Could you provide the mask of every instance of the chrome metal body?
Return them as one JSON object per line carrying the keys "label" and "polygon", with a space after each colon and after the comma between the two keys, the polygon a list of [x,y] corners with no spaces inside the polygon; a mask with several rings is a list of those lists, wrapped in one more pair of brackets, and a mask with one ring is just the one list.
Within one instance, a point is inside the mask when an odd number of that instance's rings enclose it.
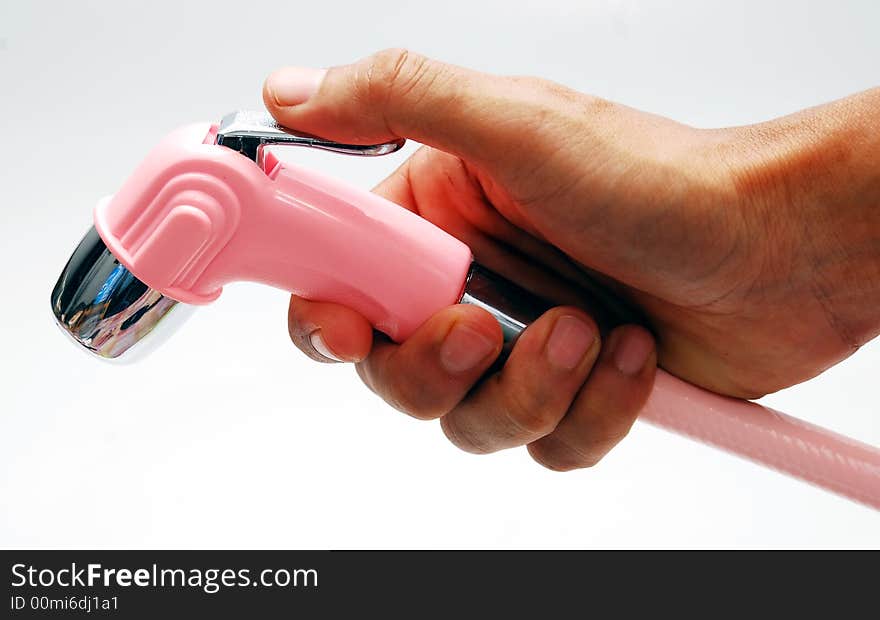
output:
{"label": "chrome metal body", "polygon": [[505,345],[499,358],[502,362],[509,354],[517,338],[524,329],[553,305],[476,263],[473,264],[467,278],[463,294],[459,303],[477,306],[489,312],[501,325]]}
{"label": "chrome metal body", "polygon": [[401,139],[387,143],[368,145],[358,145],[341,143],[292,131],[280,125],[268,113],[253,111],[236,111],[225,116],[220,123],[216,143],[240,152],[254,161],[259,163],[261,148],[267,145],[283,145],[302,146],[335,152],[348,155],[363,156],[379,156],[389,154],[398,150],[405,144],[405,140]]}
{"label": "chrome metal body", "polygon": [[143,340],[148,335],[155,344],[157,335],[163,331],[170,333],[171,329],[156,329],[161,323],[163,328],[178,324],[190,308],[185,306],[175,309],[177,302],[150,288],[129,272],[108,250],[93,226],[86,234],[70,258],[56,284],[51,295],[51,307],[58,325],[76,342],[100,357],[111,359],[118,357]]}
{"label": "chrome metal body", "polygon": [[[537,296],[475,262],[470,269],[460,303],[478,306],[493,315],[501,326],[504,340],[504,345],[495,367],[499,366],[507,359],[517,338],[527,326],[556,304]],[[605,288],[597,283],[585,280],[578,285],[581,298],[577,304],[593,317],[603,334],[619,325],[627,323],[648,324],[633,306],[614,296]]]}

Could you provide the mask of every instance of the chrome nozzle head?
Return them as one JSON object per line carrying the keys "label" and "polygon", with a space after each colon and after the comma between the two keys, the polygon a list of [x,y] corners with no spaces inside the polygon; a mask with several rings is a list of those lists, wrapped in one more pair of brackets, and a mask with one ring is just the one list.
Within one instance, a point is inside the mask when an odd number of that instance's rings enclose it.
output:
{"label": "chrome nozzle head", "polygon": [[[53,314],[59,326],[78,343],[97,356],[110,359],[118,358],[140,343],[149,333],[151,344],[156,342],[155,328],[161,323],[165,326],[179,321],[171,321],[171,314],[179,319],[188,307],[175,301],[150,288],[120,264],[106,246],[93,226],[78,245],[61,274],[52,292],[51,303]],[[137,347],[139,353],[143,349],[142,345]]]}

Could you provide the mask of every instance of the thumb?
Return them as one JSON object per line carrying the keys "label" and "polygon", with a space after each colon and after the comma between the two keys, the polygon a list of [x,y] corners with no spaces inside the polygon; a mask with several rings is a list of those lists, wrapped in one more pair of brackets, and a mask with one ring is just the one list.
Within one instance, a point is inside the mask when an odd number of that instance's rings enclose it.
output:
{"label": "thumb", "polygon": [[536,118],[545,120],[552,106],[552,89],[539,80],[495,76],[439,62],[408,51],[395,49],[379,52],[354,64],[323,70],[294,67],[282,68],[271,74],[264,83],[263,96],[267,109],[281,125],[329,139],[360,144],[377,143],[399,138],[409,138],[475,162],[490,162],[513,149],[532,148],[535,144],[526,141]]}

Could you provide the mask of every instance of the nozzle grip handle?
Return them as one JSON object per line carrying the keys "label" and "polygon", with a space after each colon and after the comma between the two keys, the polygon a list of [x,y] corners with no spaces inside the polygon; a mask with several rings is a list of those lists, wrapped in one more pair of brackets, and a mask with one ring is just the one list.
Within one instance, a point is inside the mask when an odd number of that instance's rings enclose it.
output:
{"label": "nozzle grip handle", "polygon": [[259,281],[310,299],[340,303],[357,311],[367,318],[375,328],[397,341],[402,341],[436,311],[459,301],[472,260],[472,254],[467,245],[412,212],[376,194],[306,168],[267,157],[264,163],[268,181],[259,204],[244,204],[237,229],[209,276],[227,281],[242,280]]}
{"label": "nozzle grip handle", "polygon": [[459,301],[473,256],[467,245],[410,211],[368,191],[311,170],[278,160],[268,150],[260,165],[232,149],[212,143],[217,127],[195,123],[172,132],[150,152],[135,172],[113,197],[96,206],[94,225],[109,249],[141,282],[175,300],[196,305],[216,300],[225,284],[243,280],[268,284],[307,298],[343,304],[361,313],[378,329],[400,342],[436,311]]}

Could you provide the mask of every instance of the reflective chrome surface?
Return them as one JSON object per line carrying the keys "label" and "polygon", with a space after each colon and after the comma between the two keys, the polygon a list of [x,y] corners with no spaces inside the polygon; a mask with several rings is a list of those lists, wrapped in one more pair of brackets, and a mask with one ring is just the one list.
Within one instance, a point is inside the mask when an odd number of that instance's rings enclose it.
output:
{"label": "reflective chrome surface", "polygon": [[552,306],[550,303],[519,287],[506,279],[474,262],[468,275],[464,291],[459,303],[474,305],[484,309],[494,316],[501,326],[504,340],[504,346],[498,361],[502,363],[508,356],[516,339],[527,326]]}
{"label": "reflective chrome surface", "polygon": [[[504,346],[496,364],[501,364],[508,357],[516,339],[525,328],[555,304],[539,297],[475,262],[471,267],[460,303],[474,305],[484,309],[494,316],[501,326],[504,340]],[[614,296],[605,287],[591,280],[584,280],[577,285],[581,295],[576,305],[587,311],[595,321],[603,335],[618,325],[631,323],[647,325],[646,320],[634,306]]]}
{"label": "reflective chrome surface", "polygon": [[381,156],[397,151],[404,145],[405,140],[401,139],[391,142],[374,145],[357,145],[341,143],[295,132],[279,125],[268,113],[253,111],[236,111],[225,116],[222,120],[217,134],[216,143],[240,152],[256,162],[260,155],[261,147],[267,145],[290,145],[303,146],[336,152],[349,155],[366,156]]}
{"label": "reflective chrome surface", "polygon": [[[53,290],[51,297],[52,311],[59,326],[78,343],[93,353],[104,358],[117,358],[150,335],[151,344],[156,345],[156,328],[161,322],[164,329],[188,314],[189,307],[182,303],[177,309],[177,302],[150,288],[130,273],[108,250],[93,226],[84,237],[66,265]],[[139,352],[151,347],[140,345]]]}

